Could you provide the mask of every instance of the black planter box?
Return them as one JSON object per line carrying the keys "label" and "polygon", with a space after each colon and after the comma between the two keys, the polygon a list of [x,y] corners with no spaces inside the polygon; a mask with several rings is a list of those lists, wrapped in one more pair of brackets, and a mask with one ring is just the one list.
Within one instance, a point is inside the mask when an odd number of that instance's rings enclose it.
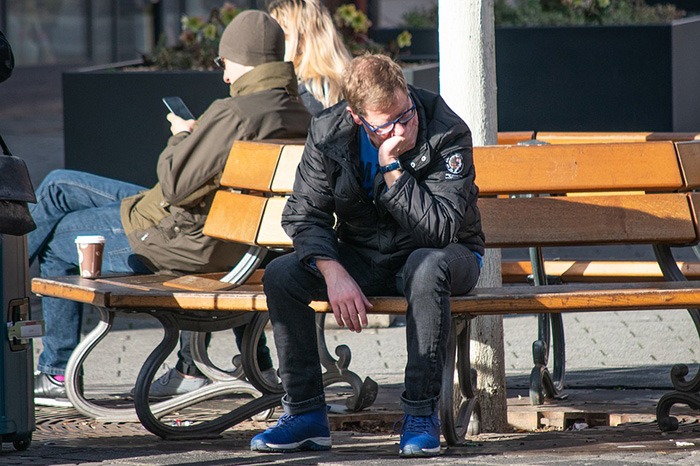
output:
{"label": "black planter box", "polygon": [[181,96],[194,115],[199,116],[213,100],[228,96],[229,86],[222,81],[222,72],[210,71],[130,71],[105,70],[67,72],[63,74],[64,127],[65,143],[65,168],[84,171],[149,187],[156,183],[156,162],[170,135],[169,124],[165,117],[168,111],[160,99],[166,96]]}
{"label": "black planter box", "polygon": [[[700,125],[700,60],[697,53],[700,42],[700,17],[693,17],[664,25],[635,26],[537,27],[526,28],[500,27],[496,29],[496,58],[498,101],[498,128],[502,131],[532,130],[553,131],[699,131]],[[432,34],[413,30],[413,45],[407,54],[400,57],[408,61],[412,56],[422,58],[437,54],[438,40],[434,30]],[[395,37],[400,30],[375,31],[372,36],[379,41]]]}

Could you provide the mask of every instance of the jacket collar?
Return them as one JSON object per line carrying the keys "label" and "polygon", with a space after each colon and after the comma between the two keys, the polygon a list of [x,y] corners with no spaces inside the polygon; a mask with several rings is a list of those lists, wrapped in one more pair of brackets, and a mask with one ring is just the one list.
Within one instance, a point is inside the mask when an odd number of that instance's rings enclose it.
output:
{"label": "jacket collar", "polygon": [[294,72],[294,68],[292,62],[271,62],[263,64],[257,66],[231,84],[230,89],[230,95],[233,97],[246,95],[276,88],[283,88],[292,96],[298,96],[297,80]]}

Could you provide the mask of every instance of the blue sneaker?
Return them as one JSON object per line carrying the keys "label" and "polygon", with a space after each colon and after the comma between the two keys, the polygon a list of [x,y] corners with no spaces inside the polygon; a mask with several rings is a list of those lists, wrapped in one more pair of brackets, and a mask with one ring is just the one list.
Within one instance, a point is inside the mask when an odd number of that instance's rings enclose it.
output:
{"label": "blue sneaker", "polygon": [[251,441],[251,450],[262,452],[291,452],[305,450],[329,450],[331,446],[330,431],[326,408],[316,410],[297,415],[284,414],[280,417],[276,426],[272,427],[257,435]]}
{"label": "blue sneaker", "polygon": [[440,425],[437,413],[434,413],[430,416],[417,416],[405,415],[403,421],[403,426],[401,432],[401,437],[399,455],[402,457],[427,457],[438,456],[440,453]]}

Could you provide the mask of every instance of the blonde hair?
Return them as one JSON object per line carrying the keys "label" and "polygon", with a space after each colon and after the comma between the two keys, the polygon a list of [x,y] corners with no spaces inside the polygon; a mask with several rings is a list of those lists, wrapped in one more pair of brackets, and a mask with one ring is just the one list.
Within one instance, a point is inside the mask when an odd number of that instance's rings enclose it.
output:
{"label": "blonde hair", "polygon": [[294,65],[299,81],[305,85],[310,94],[320,102],[324,108],[330,107],[342,99],[342,76],[345,66],[351,61],[351,56],[338,34],[328,9],[318,0],[276,0],[267,7],[269,12],[278,22],[284,31],[288,47],[285,51],[285,61],[291,61]]}
{"label": "blonde hair", "polygon": [[353,59],[344,72],[342,89],[347,103],[354,112],[360,115],[365,115],[368,108],[372,110],[387,108],[396,103],[397,95],[399,91],[408,95],[407,83],[400,66],[388,56],[380,54],[368,54]]}

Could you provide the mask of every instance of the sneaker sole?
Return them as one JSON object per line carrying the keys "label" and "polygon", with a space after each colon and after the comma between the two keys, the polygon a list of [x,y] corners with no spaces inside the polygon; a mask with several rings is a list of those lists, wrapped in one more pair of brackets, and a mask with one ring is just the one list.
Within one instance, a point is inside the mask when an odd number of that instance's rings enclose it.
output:
{"label": "sneaker sole", "polygon": [[331,449],[331,439],[329,438],[319,437],[321,438],[315,438],[307,439],[303,441],[289,444],[270,444],[260,441],[251,442],[251,451],[264,452],[277,452],[282,453],[302,451],[322,451]]}
{"label": "sneaker sole", "polygon": [[34,404],[38,406],[57,407],[73,407],[72,403],[68,399],[64,399],[44,398],[38,397],[34,399]]}
{"label": "sneaker sole", "polygon": [[[209,385],[211,384],[211,382],[207,382],[191,389],[183,390],[174,389],[173,391],[169,392],[162,391],[158,392],[159,389],[164,390],[159,388],[154,389],[152,386],[149,392],[149,400],[163,400],[177,396],[188,394],[194,391]],[[134,393],[133,389],[128,393],[133,399]]]}
{"label": "sneaker sole", "polygon": [[399,456],[404,457],[428,457],[439,456],[441,451],[439,446],[435,448],[421,448],[414,446],[406,446],[399,451]]}

